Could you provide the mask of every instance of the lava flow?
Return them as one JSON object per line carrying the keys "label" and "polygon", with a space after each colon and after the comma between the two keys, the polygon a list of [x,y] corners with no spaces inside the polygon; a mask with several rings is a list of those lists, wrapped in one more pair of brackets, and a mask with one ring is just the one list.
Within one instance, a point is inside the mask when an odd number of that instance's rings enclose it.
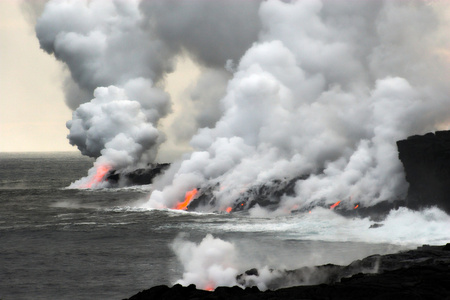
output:
{"label": "lava flow", "polygon": [[339,205],[341,201],[337,201],[337,202],[330,206],[330,209],[333,209]]}
{"label": "lava flow", "polygon": [[110,167],[106,165],[101,165],[97,167],[95,175],[91,178],[89,182],[85,184],[84,188],[90,188],[94,185],[101,182],[104,178],[111,168],[112,167]]}
{"label": "lava flow", "polygon": [[205,290],[208,291],[214,291],[215,290],[214,285],[211,284],[207,286],[203,289]]}
{"label": "lava flow", "polygon": [[195,187],[193,190],[186,192],[185,196],[185,200],[182,202],[177,204],[174,209],[181,210],[186,210],[187,208],[187,207],[197,193],[198,191]]}

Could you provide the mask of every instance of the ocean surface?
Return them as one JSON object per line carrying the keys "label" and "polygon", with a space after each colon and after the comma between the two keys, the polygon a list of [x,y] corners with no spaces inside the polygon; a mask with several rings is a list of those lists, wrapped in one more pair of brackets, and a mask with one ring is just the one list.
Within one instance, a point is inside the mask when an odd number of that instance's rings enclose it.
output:
{"label": "ocean surface", "polygon": [[374,222],[368,219],[347,219],[328,210],[318,209],[306,214],[281,216],[251,215],[247,213],[222,214],[210,214],[192,213],[169,210],[150,210],[142,208],[151,191],[151,186],[96,190],[82,189],[67,189],[70,183],[86,175],[93,161],[76,153],[0,153],[0,299],[123,299],[152,286],[162,284],[171,285],[183,277],[184,267],[171,246],[176,238],[181,235],[186,241],[198,243],[208,234],[233,244],[236,254],[236,267],[242,272],[253,267],[292,268],[330,263],[345,264],[372,254],[383,254],[416,247],[422,244],[441,244],[450,240],[450,216],[435,208],[422,212],[403,210],[392,212],[379,228],[369,228]]}

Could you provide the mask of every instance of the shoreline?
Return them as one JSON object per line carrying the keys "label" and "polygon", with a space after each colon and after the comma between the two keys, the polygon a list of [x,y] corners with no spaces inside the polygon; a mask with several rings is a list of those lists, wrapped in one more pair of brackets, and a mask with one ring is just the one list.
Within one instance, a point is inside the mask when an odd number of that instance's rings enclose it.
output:
{"label": "shoreline", "polygon": [[[382,255],[372,255],[361,260],[356,260],[347,266],[327,265],[315,267],[319,270],[329,272],[328,282],[314,285],[305,285],[288,287],[271,290],[261,291],[256,287],[218,287],[213,291],[198,290],[193,284],[185,287],[178,284],[171,287],[163,285],[157,286],[144,290],[125,300],[170,299],[264,299],[358,299],[450,299],[450,243],[440,246],[434,246],[424,245],[414,250],[404,251],[392,254]],[[369,269],[375,263],[377,267],[377,272],[362,272]],[[330,270],[339,271],[335,274]],[[286,271],[293,272],[298,270]]]}

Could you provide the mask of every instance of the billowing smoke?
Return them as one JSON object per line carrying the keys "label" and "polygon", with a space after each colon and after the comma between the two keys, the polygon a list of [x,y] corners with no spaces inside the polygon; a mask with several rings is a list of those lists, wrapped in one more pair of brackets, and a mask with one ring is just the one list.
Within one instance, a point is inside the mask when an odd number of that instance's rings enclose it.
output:
{"label": "billowing smoke", "polygon": [[236,278],[238,271],[236,264],[236,256],[234,244],[213,237],[212,235],[207,235],[198,245],[192,242],[186,240],[181,236],[174,241],[171,247],[184,267],[183,279],[177,282],[183,285],[194,284],[199,288],[204,289],[213,289],[218,286],[231,286],[236,285]]}
{"label": "billowing smoke", "polygon": [[190,284],[195,284],[197,288],[207,290],[213,290],[220,286],[239,286],[243,288],[256,286],[261,290],[266,290],[269,288],[277,288],[297,285],[318,284],[325,283],[331,272],[327,270],[320,272],[314,267],[305,267],[295,272],[287,272],[281,269],[274,269],[267,266],[245,270],[243,258],[239,257],[236,245],[234,243],[220,239],[208,234],[202,241],[197,244],[186,239],[182,236],[177,237],[171,246],[177,257],[183,267],[183,278],[177,281],[176,283],[186,286]]}
{"label": "billowing smoke", "polygon": [[[158,149],[166,137],[159,128],[159,121],[171,111],[170,97],[164,90],[164,77],[173,70],[177,58],[186,52],[197,62],[207,67],[221,68],[214,73],[225,73],[223,67],[228,60],[238,60],[257,37],[260,22],[257,16],[258,1],[243,3],[237,1],[213,3],[205,0],[189,1],[138,1],[120,0],[114,1],[96,0],[90,1],[56,0],[47,2],[44,8],[30,5],[27,10],[43,11],[36,23],[36,33],[42,49],[64,63],[70,74],[64,84],[67,105],[74,110],[73,119],[66,124],[71,133],[67,136],[71,144],[77,146],[81,153],[97,159],[87,178],[74,183],[74,187],[98,187],[107,184],[101,180],[106,169],[118,169],[133,168],[150,163],[156,158]],[[198,89],[206,83],[200,82],[193,94],[194,106],[208,107],[211,115],[199,113],[197,118],[193,118],[189,138],[199,126],[212,126],[219,117],[217,90],[222,95],[226,82],[221,75],[214,75],[219,78],[209,80],[211,87],[204,93]],[[200,22],[199,15],[204,15]]]}
{"label": "billowing smoke", "polygon": [[172,207],[184,198],[184,193],[192,188],[215,187],[213,210],[224,210],[251,187],[265,182],[308,176],[295,184],[295,196],[282,196],[280,212],[319,203],[331,204],[342,199],[342,204],[352,208],[357,202],[367,207],[383,200],[391,200],[404,197],[407,189],[395,142],[408,136],[435,130],[439,125],[448,121],[450,106],[448,82],[449,76],[449,38],[445,34],[449,24],[443,12],[449,7],[439,2],[434,5],[421,1],[365,1],[357,2],[308,0],[304,1],[266,1],[260,4],[259,15],[262,26],[258,39],[241,58],[221,102],[223,113],[213,128],[200,128],[190,142],[195,150],[188,158],[173,166],[160,181],[148,202],[148,207]]}
{"label": "billowing smoke", "polygon": [[98,158],[89,177],[99,176],[99,167],[121,169],[143,165],[154,160],[166,136],[161,130],[160,121],[170,113],[172,103],[164,88],[164,78],[174,69],[179,56],[187,56],[201,66],[201,77],[191,90],[190,99],[194,114],[176,119],[169,133],[181,141],[189,139],[194,151],[173,165],[156,184],[147,207],[173,207],[193,188],[215,187],[212,211],[225,209],[234,203],[239,196],[253,186],[267,182],[303,177],[295,184],[295,194],[281,199],[280,212],[317,203],[328,204],[343,200],[341,205],[353,206],[356,202],[368,206],[383,200],[402,198],[407,189],[402,167],[397,157],[396,140],[434,130],[447,122],[450,108],[448,97],[449,62],[448,5],[440,2],[410,1],[363,1],[359,2],[307,0],[303,1],[162,1],[94,0],[90,1],[52,0],[47,3],[37,22],[36,31],[42,48],[65,64],[71,76],[65,82],[66,102],[74,110],[73,119],[67,123],[70,142],[84,154]]}
{"label": "billowing smoke", "polygon": [[267,290],[267,283],[278,277],[281,277],[281,271],[274,271],[265,266],[258,271],[258,276],[246,276],[246,282],[238,282],[238,275],[243,273],[242,266],[236,247],[233,243],[217,238],[212,237],[209,233],[199,244],[186,240],[184,236],[177,237],[172,244],[172,249],[181,263],[184,269],[183,278],[176,282],[183,285],[195,284],[197,288],[207,290],[213,290],[219,286],[234,286],[238,285],[244,287],[256,286],[262,290]]}

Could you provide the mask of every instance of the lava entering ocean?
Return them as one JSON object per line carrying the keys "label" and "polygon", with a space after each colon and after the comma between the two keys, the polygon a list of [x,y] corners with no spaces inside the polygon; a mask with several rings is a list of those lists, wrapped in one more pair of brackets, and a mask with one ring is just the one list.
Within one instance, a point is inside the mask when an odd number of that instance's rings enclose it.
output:
{"label": "lava entering ocean", "polygon": [[96,167],[95,168],[95,173],[92,177],[88,177],[88,182],[81,185],[81,188],[92,188],[101,183],[105,180],[106,176],[111,169],[111,167],[107,165],[101,165]]}
{"label": "lava entering ocean", "polygon": [[[148,166],[169,152],[178,154],[169,157],[170,167],[156,178],[143,207],[214,212],[244,212],[244,216],[261,215],[271,217],[296,214],[309,217],[318,215],[314,209],[325,208],[327,214],[365,217],[394,211],[400,206],[420,208],[426,198],[424,205],[450,208],[448,198],[447,164],[440,164],[442,157],[448,157],[448,150],[441,151],[423,164],[436,161],[436,166],[426,168],[423,176],[405,176],[396,142],[413,135],[432,131],[448,122],[450,114],[450,62],[447,50],[450,44],[450,5],[444,1],[336,1],[328,0],[283,1],[279,0],[231,1],[198,0],[194,1],[101,1],[48,0],[35,27],[41,48],[67,65],[70,76],[66,82],[66,101],[73,110],[72,120],[67,122],[70,142],[84,154],[96,159],[84,188],[102,187],[109,167],[96,165],[106,161],[117,172]],[[177,98],[165,80],[173,71],[188,79],[192,70],[183,70],[175,63],[184,59],[193,63],[200,75],[191,81],[183,96]],[[403,161],[417,171],[413,163],[450,143],[439,138],[430,148],[428,135],[425,143],[411,150],[408,142],[397,144],[407,148]],[[220,242],[209,237],[201,246],[202,250],[189,255],[189,261],[212,253],[205,248],[220,246]],[[221,279],[228,272],[234,280],[236,275],[221,258],[213,261]],[[427,194],[411,187],[428,186],[433,191]],[[225,243],[223,254],[227,255],[232,247]],[[192,282],[189,269],[184,284]],[[439,189],[441,197],[428,197]],[[206,289],[209,280],[199,281]],[[231,280],[222,284],[235,284]]]}
{"label": "lava entering ocean", "polygon": [[190,203],[193,199],[197,193],[198,191],[195,187],[193,190],[186,192],[184,201],[177,204],[174,208],[174,209],[181,210],[187,210],[187,208]]}
{"label": "lava entering ocean", "polygon": [[[337,1],[196,1],[194,5],[188,1],[136,1],[114,2],[94,0],[85,2],[49,0],[45,5],[35,27],[41,48],[66,64],[71,76],[68,80],[67,102],[74,111],[71,120],[67,122],[70,143],[78,147],[82,153],[96,159],[96,163],[107,162],[119,173],[153,164],[168,149],[181,155],[170,157],[171,166],[152,187],[146,208],[170,207],[185,195],[187,185],[199,187],[204,195],[212,195],[216,201],[202,199],[213,211],[250,210],[262,202],[265,207],[280,206],[277,213],[290,212],[294,206],[306,211],[315,206],[328,206],[353,194],[361,208],[405,197],[408,187],[395,145],[397,141],[413,134],[421,134],[449,121],[450,62],[440,49],[447,49],[450,41],[445,33],[450,26],[450,18],[442,11],[450,9],[447,4],[416,1],[371,1],[350,5]],[[190,86],[190,96],[171,99],[164,81],[182,57],[197,62],[200,74]],[[205,11],[214,16],[199,24],[197,13]],[[279,183],[284,185],[282,194],[268,191]],[[194,208],[193,200],[179,205],[181,209]],[[355,207],[356,202],[344,201],[338,207]],[[406,25],[398,26],[398,15],[404,16]],[[224,186],[223,190],[205,191],[216,185]],[[173,117],[167,118],[172,106],[182,108],[173,111]],[[95,178],[87,187],[101,186]],[[186,153],[185,145],[189,142],[192,152]],[[240,206],[239,197],[250,200]],[[268,195],[259,200],[255,195]],[[103,17],[93,20],[97,14]]]}
{"label": "lava entering ocean", "polygon": [[329,209],[333,209],[338,206],[341,202],[342,201],[338,201],[329,207],[331,208]]}

